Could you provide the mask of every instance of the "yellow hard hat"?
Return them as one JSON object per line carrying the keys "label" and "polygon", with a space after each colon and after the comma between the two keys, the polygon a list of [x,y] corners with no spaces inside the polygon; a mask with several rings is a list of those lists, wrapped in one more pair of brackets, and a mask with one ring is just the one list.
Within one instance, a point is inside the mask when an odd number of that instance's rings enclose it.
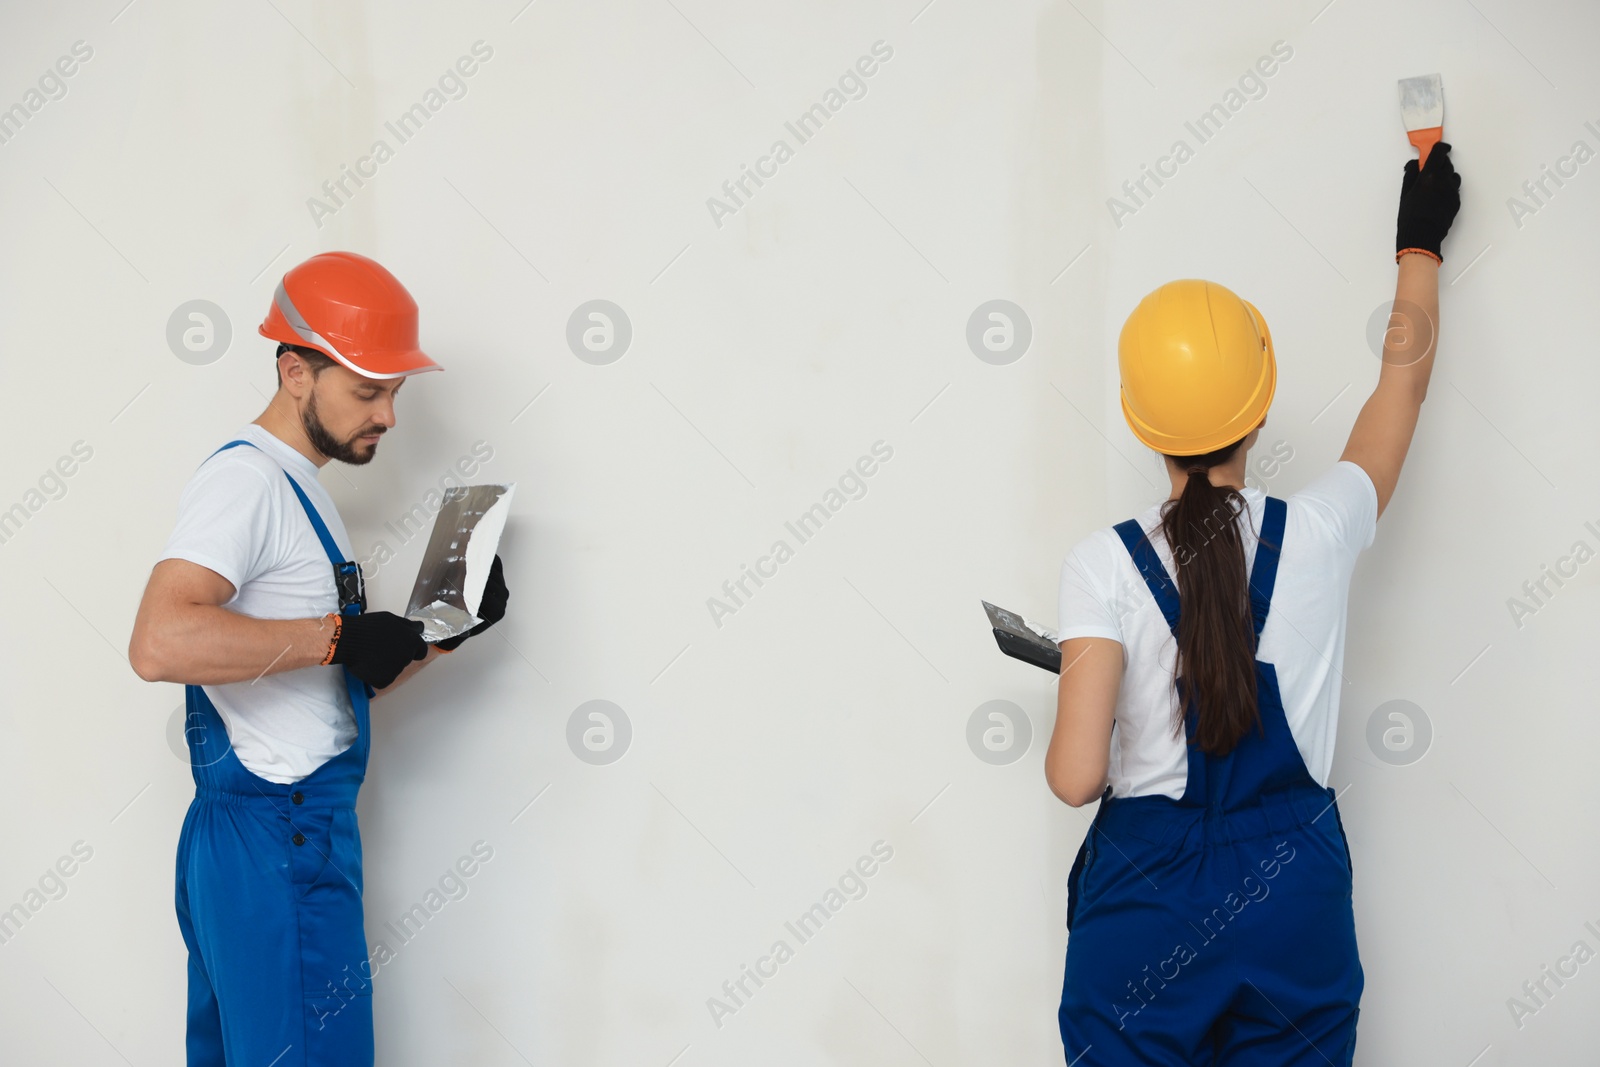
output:
{"label": "yellow hard hat", "polygon": [[1134,435],[1148,447],[1169,455],[1200,455],[1245,437],[1263,420],[1275,392],[1276,368],[1271,337],[1264,319],[1252,304],[1220,284],[1199,279],[1181,279],[1164,284],[1144,297],[1127,319],[1121,331],[1118,349],[1123,413]]}

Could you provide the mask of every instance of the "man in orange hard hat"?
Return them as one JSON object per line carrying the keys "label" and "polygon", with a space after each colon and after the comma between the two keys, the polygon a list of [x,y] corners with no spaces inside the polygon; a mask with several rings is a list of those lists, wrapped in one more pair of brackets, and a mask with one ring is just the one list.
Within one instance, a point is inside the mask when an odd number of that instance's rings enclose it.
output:
{"label": "man in orange hard hat", "polygon": [[355,808],[370,748],[369,701],[503,617],[508,596],[498,556],[494,560],[473,630],[429,646],[421,636],[423,623],[366,608],[364,588],[348,535],[317,473],[331,458],[359,466],[373,460],[382,435],[395,425],[394,399],[409,374],[442,369],[418,348],[416,303],[396,278],[374,260],[346,251],[317,254],[283,276],[259,333],[277,342],[278,389],[263,413],[203,461],[181,495],[177,525],[149,579],[130,641],[129,661],[142,679],[185,683],[186,733],[196,791],[178,840],[176,914],[188,951],[188,1065],[258,1064],[291,1067],[372,1065],[374,1054],[369,962],[363,925],[361,848]]}

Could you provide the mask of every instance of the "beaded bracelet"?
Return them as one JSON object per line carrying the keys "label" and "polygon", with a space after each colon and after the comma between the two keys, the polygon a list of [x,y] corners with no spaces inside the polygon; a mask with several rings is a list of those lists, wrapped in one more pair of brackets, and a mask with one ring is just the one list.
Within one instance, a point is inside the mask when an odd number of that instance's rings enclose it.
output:
{"label": "beaded bracelet", "polygon": [[323,618],[332,618],[334,622],[334,631],[327,652],[319,664],[324,665],[331,664],[342,630],[342,615],[330,613]]}
{"label": "beaded bracelet", "polygon": [[1395,259],[1397,263],[1402,255],[1413,252],[1423,254],[1435,260],[1438,264],[1442,265],[1442,257],[1428,249],[1414,248],[1407,248],[1397,251]]}

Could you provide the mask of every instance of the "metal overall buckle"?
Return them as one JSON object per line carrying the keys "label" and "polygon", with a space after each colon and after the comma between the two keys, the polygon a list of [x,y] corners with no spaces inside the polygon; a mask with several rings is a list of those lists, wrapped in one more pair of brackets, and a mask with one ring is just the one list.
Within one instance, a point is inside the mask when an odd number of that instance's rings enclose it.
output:
{"label": "metal overall buckle", "polygon": [[366,611],[367,603],[363,577],[358,562],[346,561],[333,564],[335,583],[339,598],[339,611],[341,615],[352,615],[361,614]]}

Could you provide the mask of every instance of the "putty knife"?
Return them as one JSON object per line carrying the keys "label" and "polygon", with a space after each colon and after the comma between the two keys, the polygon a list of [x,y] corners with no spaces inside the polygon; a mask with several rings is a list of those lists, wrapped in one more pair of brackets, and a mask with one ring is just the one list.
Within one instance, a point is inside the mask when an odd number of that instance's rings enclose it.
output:
{"label": "putty knife", "polygon": [[1398,83],[1402,116],[1409,140],[1419,151],[1418,169],[1424,167],[1431,147],[1442,139],[1443,105],[1442,78],[1436,74],[1401,79]]}
{"label": "putty knife", "polygon": [[1017,614],[981,600],[1000,650],[1007,655],[1059,675],[1061,671],[1061,652],[1052,632],[1036,626]]}

